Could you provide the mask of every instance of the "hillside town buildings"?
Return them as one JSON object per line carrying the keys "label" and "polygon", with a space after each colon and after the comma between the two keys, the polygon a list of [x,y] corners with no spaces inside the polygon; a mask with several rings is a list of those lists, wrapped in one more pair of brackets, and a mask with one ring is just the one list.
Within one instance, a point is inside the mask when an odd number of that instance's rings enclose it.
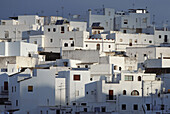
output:
{"label": "hillside town buildings", "polygon": [[67,18],[56,16],[52,16],[48,17],[35,15],[25,15],[14,17],[10,17],[10,20],[1,20],[0,27],[0,109],[0,113],[8,114],[137,114],[169,114],[170,112],[170,52],[170,32],[167,26],[158,29],[155,24],[151,24],[149,11],[146,9],[130,9],[127,11],[117,11],[111,8],[103,8],[94,10],[89,9],[86,18],[82,19],[78,16]]}

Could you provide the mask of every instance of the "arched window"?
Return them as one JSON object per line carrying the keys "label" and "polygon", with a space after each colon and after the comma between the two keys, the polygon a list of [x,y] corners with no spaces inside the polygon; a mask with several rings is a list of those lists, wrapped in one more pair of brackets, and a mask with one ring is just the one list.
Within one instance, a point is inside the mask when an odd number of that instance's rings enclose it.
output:
{"label": "arched window", "polygon": [[96,47],[97,50],[100,50],[100,44],[97,44]]}
{"label": "arched window", "polygon": [[138,81],[141,81],[141,76],[138,76]]}
{"label": "arched window", "polygon": [[123,90],[123,95],[126,95],[126,90]]}
{"label": "arched window", "polygon": [[139,92],[137,90],[133,90],[131,93],[132,96],[139,96]]}

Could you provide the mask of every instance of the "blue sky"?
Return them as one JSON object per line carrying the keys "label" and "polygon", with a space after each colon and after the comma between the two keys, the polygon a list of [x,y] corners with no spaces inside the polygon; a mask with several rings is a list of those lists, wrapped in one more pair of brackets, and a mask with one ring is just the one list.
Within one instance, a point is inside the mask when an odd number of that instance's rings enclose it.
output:
{"label": "blue sky", "polygon": [[157,23],[161,23],[164,21],[165,23],[168,19],[170,25],[170,0],[1,0],[0,7],[0,19],[4,19],[10,16],[15,16],[23,14],[34,14],[38,13],[42,15],[48,15],[46,16],[52,15],[56,15],[56,11],[59,11],[58,14],[61,15],[61,7],[64,7],[64,16],[67,16],[69,13],[74,14],[81,14],[86,12],[89,8],[93,9],[98,8],[102,8],[102,5],[109,8],[113,8],[117,10],[126,10],[133,7],[133,5],[131,4],[135,3],[135,8],[143,8],[147,7],[149,11],[151,14],[152,15],[154,14],[156,19],[155,19]]}

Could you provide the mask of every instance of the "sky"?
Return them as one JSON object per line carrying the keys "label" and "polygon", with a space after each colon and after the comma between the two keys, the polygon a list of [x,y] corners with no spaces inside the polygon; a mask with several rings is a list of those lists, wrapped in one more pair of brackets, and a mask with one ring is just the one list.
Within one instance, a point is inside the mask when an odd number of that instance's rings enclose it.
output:
{"label": "sky", "polygon": [[[42,16],[48,16],[52,15],[54,16],[58,14],[58,15],[62,15],[62,8],[63,6],[64,17],[68,16],[69,12],[71,14],[85,14],[85,12],[89,9],[103,8],[103,4],[105,8],[113,8],[116,10],[122,10],[126,11],[131,8],[133,8],[133,4],[134,4],[134,8],[147,8],[150,13],[152,18],[154,14],[155,16],[155,20],[157,24],[161,24],[161,23],[169,21],[168,25],[169,24],[170,26],[170,0],[1,0],[0,5],[0,19],[6,19],[11,16],[23,15],[25,14],[29,15],[34,14],[38,14]],[[58,12],[58,13],[56,12],[57,10]]]}

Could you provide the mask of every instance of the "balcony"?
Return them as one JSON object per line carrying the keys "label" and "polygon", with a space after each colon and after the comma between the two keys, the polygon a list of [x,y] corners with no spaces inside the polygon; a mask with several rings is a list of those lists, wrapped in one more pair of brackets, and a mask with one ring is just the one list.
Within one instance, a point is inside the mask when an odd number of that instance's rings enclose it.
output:
{"label": "balcony", "polygon": [[106,95],[106,101],[111,101],[109,102],[116,101],[117,98],[116,95]]}

